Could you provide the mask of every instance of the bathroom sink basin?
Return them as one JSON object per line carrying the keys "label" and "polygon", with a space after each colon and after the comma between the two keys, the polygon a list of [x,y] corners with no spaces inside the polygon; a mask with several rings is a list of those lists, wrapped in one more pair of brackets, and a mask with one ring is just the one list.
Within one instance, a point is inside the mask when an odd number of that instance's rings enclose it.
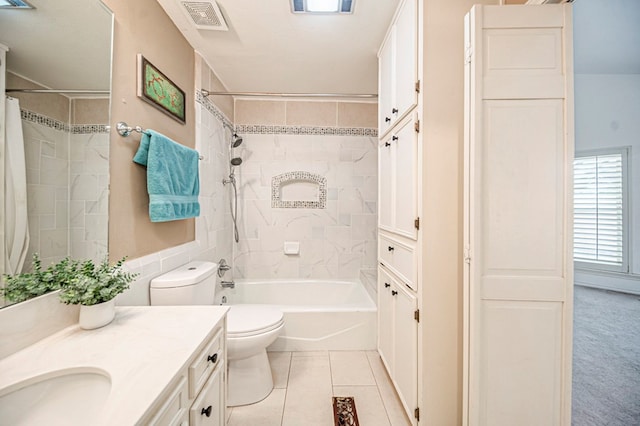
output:
{"label": "bathroom sink basin", "polygon": [[93,368],[77,368],[57,371],[25,380],[0,390],[0,403],[1,423],[9,425],[87,425],[95,423],[99,419],[101,408],[107,399],[111,388],[111,380],[107,372]]}

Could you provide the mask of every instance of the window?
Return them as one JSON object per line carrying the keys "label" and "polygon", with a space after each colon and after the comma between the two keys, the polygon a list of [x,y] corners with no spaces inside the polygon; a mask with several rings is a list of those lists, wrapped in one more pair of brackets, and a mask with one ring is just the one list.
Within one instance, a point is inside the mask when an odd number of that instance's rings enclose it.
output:
{"label": "window", "polygon": [[574,259],[577,267],[623,272],[628,272],[628,259],[627,176],[627,164],[628,152],[626,148],[581,154],[577,154],[574,163]]}

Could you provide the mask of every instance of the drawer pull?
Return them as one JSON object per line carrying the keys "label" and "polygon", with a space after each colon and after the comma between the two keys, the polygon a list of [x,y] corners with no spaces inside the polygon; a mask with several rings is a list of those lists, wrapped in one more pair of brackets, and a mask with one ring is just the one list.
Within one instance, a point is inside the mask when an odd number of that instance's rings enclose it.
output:
{"label": "drawer pull", "polygon": [[389,117],[385,117],[385,122],[390,122],[391,120],[391,118]]}
{"label": "drawer pull", "polygon": [[209,362],[209,361],[215,364],[217,360],[218,354],[216,353],[212,355],[209,355],[207,358],[207,362]]}
{"label": "drawer pull", "polygon": [[399,108],[392,108],[392,112],[393,114],[397,114],[399,110],[397,109]]}
{"label": "drawer pull", "polygon": [[398,294],[398,292],[394,290],[392,290],[392,296],[394,296]]}
{"label": "drawer pull", "polygon": [[385,142],[384,146],[387,147],[391,146],[392,145],[388,142]]}
{"label": "drawer pull", "polygon": [[388,250],[389,252],[393,252],[394,251],[394,247],[390,246],[388,246]]}
{"label": "drawer pull", "polygon": [[212,412],[212,407],[211,405],[206,408],[207,409],[203,408],[201,411],[201,415],[206,415],[206,417],[210,417]]}
{"label": "drawer pull", "polygon": [[390,284],[385,282],[384,284],[385,288],[389,288],[390,286]]}
{"label": "drawer pull", "polygon": [[400,138],[399,137],[394,135],[393,137],[392,135],[392,140],[395,141],[396,141]]}

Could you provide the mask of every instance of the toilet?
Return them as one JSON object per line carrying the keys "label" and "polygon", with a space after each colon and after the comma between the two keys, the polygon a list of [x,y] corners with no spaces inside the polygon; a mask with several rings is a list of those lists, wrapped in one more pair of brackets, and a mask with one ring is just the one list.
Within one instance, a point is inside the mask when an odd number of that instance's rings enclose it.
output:
{"label": "toilet", "polygon": [[[273,388],[273,380],[270,366],[266,351],[267,347],[276,340],[284,325],[283,315],[281,311],[267,305],[231,305],[227,317],[227,337],[228,385],[227,406],[234,406],[251,404],[266,398]],[[150,305],[213,305],[215,295],[218,265],[212,262],[194,261],[154,278],[150,285]]]}

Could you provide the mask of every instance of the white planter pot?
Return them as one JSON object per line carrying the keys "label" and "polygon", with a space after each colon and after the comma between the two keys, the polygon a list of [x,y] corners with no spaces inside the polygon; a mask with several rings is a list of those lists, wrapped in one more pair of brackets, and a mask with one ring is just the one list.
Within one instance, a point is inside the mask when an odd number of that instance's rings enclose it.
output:
{"label": "white planter pot", "polygon": [[82,329],[86,329],[88,330],[102,327],[110,323],[115,318],[115,299],[110,300],[110,301],[88,306],[84,305],[80,305],[79,324]]}

